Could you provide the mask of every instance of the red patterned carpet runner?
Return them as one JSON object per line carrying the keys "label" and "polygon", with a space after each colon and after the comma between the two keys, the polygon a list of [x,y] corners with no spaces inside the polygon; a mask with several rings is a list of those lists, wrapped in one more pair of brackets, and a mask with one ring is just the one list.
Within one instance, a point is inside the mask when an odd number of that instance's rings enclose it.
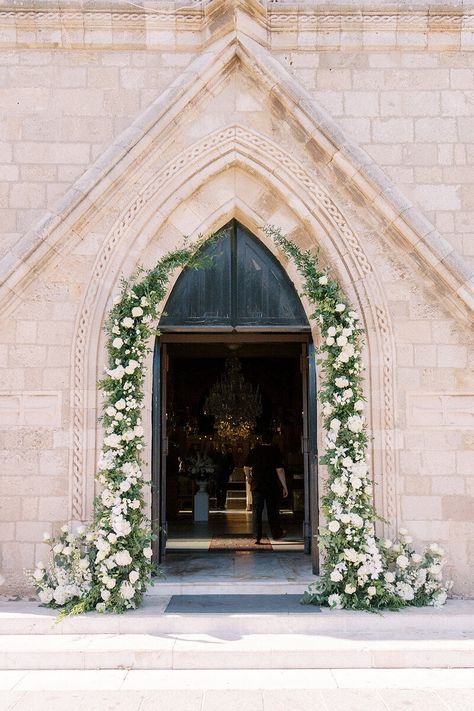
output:
{"label": "red patterned carpet runner", "polygon": [[248,534],[221,534],[213,537],[210,544],[209,551],[215,551],[219,552],[228,551],[252,551],[273,550],[270,540],[266,537],[262,537],[260,545],[255,544],[255,541],[252,535]]}

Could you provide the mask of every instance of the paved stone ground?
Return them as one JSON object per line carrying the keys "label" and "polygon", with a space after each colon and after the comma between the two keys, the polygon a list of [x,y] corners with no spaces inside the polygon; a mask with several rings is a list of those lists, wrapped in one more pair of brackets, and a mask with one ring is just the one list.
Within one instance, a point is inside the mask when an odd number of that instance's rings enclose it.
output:
{"label": "paved stone ground", "polygon": [[474,676],[471,669],[367,670],[254,670],[124,671],[0,671],[0,711],[224,711],[337,711],[474,711]]}

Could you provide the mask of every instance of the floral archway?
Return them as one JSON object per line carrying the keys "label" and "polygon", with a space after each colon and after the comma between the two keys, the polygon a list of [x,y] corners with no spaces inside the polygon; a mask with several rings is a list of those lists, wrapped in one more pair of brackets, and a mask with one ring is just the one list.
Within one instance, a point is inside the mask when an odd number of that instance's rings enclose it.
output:
{"label": "floral archway", "polygon": [[[327,466],[328,476],[322,506],[326,522],[318,531],[324,558],[320,579],[305,592],[303,601],[337,608],[370,609],[398,608],[406,605],[444,604],[448,586],[442,583],[443,551],[434,543],[418,555],[411,549],[411,537],[402,529],[396,542],[376,538],[375,526],[377,520],[367,462],[367,435],[364,407],[361,351],[364,335],[358,315],[352,308],[336,279],[319,267],[316,258],[308,252],[303,252],[275,227],[267,226],[263,230],[294,263],[303,280],[305,294],[314,310],[310,317],[317,322],[322,338],[319,354],[323,383],[319,393],[326,436],[326,452],[320,461]],[[101,418],[105,433],[96,479],[103,489],[94,502],[94,516],[88,527],[71,533],[66,525],[58,537],[49,540],[52,556],[47,566],[39,563],[32,577],[42,604],[61,608],[62,616],[92,610],[120,613],[139,605],[155,571],[152,562],[152,528],[144,513],[143,482],[141,468],[144,434],[141,417],[144,375],[144,360],[171,274],[177,268],[198,268],[203,264],[200,249],[204,242],[219,237],[217,233],[206,239],[170,252],[150,271],[137,273],[129,282],[125,281],[106,321],[108,364],[99,386],[105,396]]]}

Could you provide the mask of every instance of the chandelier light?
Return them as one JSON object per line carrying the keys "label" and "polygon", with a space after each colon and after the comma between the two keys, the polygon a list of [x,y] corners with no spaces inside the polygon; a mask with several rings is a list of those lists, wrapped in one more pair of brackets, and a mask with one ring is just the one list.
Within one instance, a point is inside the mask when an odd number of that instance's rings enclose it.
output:
{"label": "chandelier light", "polygon": [[255,388],[245,380],[242,373],[240,360],[236,357],[226,359],[224,375],[212,386],[204,406],[204,414],[214,416],[217,436],[222,439],[245,439],[254,431],[257,419],[262,413],[261,397],[258,386]]}

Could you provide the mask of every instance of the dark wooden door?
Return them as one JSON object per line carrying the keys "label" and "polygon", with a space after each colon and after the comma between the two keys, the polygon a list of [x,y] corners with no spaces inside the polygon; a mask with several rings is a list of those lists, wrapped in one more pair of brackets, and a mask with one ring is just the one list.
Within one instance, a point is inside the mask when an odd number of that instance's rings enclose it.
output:
{"label": "dark wooden door", "polygon": [[318,467],[318,458],[316,432],[316,374],[315,351],[313,343],[302,344],[301,366],[303,389],[303,427],[302,446],[304,458],[304,497],[305,501],[303,531],[305,553],[311,554],[312,562],[312,569],[314,574],[319,574],[319,548],[317,542],[317,535],[319,523]]}
{"label": "dark wooden door", "polygon": [[154,353],[153,376],[152,417],[152,516],[153,530],[156,536],[153,545],[154,560],[158,563],[162,561],[165,554],[167,537],[166,494],[166,461],[168,450],[166,411],[168,356],[166,344],[160,344],[160,340],[156,338]]}

